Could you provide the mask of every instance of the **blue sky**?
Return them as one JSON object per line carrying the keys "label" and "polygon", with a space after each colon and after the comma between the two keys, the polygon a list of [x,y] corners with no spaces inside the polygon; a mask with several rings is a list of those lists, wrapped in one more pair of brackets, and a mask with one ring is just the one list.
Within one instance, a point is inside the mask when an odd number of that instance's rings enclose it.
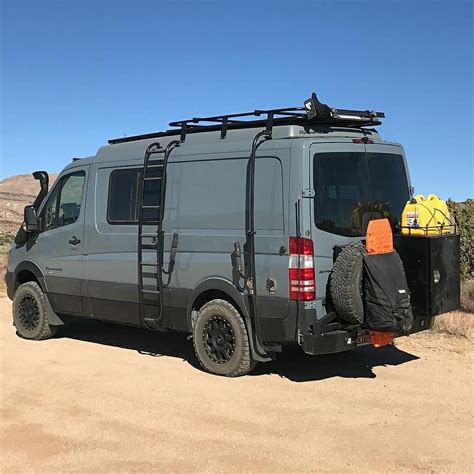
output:
{"label": "blue sky", "polygon": [[387,118],[379,130],[386,139],[404,144],[416,192],[434,193],[459,200],[474,196],[473,151],[473,9],[470,1],[281,1],[207,1],[179,2],[104,0],[88,1],[0,0],[2,45],[1,63],[1,177],[43,169],[58,171],[75,156],[91,156],[109,138],[164,129],[170,121],[193,116],[298,105],[315,89],[325,103],[343,108],[368,108],[386,111]]}

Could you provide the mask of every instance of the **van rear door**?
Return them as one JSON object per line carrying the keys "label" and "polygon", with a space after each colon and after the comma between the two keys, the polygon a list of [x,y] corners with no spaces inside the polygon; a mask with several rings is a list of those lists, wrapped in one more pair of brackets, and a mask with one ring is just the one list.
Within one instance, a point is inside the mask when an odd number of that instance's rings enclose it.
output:
{"label": "van rear door", "polygon": [[325,296],[327,279],[333,265],[335,248],[354,240],[363,238],[368,222],[374,218],[388,218],[394,228],[398,225],[403,207],[409,197],[409,182],[403,150],[400,146],[381,144],[363,144],[347,142],[325,144],[315,143],[310,146],[310,173],[311,185],[315,192],[315,196],[312,201],[311,217],[313,221],[312,230],[315,254],[317,298],[321,299]]}

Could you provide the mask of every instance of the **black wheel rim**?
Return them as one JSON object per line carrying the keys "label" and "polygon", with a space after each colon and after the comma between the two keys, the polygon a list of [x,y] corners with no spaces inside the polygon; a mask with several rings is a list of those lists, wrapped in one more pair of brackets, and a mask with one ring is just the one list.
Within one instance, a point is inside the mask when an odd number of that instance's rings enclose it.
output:
{"label": "black wheel rim", "polygon": [[203,341],[206,352],[210,359],[220,364],[228,362],[233,356],[235,349],[235,340],[233,331],[231,326],[227,320],[220,316],[214,316],[207,321],[203,331]]}
{"label": "black wheel rim", "polygon": [[39,322],[40,318],[40,312],[38,304],[36,300],[33,296],[29,295],[25,295],[21,300],[19,304],[19,318],[23,328],[30,331],[38,327]]}

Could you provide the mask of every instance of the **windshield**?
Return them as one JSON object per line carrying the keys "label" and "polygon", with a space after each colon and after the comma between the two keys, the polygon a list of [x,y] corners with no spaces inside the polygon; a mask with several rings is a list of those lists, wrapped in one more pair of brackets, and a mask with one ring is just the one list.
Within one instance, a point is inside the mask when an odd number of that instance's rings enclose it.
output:
{"label": "windshield", "polygon": [[367,224],[371,218],[388,217],[393,227],[398,225],[404,205],[409,198],[409,189],[405,170],[404,161],[401,155],[384,153],[343,152],[338,153],[319,153],[314,155],[315,219],[315,224],[319,229],[336,234],[351,237],[364,236]]}

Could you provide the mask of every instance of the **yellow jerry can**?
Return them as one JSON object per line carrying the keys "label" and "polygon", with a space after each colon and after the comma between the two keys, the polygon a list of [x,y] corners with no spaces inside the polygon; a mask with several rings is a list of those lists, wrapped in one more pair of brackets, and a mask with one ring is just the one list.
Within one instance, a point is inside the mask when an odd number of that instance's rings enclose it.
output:
{"label": "yellow jerry can", "polygon": [[436,235],[450,233],[452,228],[449,210],[445,201],[441,200],[436,194],[430,194],[426,199],[423,195],[419,194],[411,200],[407,202],[402,213],[401,224],[402,234],[407,235],[419,236]]}

